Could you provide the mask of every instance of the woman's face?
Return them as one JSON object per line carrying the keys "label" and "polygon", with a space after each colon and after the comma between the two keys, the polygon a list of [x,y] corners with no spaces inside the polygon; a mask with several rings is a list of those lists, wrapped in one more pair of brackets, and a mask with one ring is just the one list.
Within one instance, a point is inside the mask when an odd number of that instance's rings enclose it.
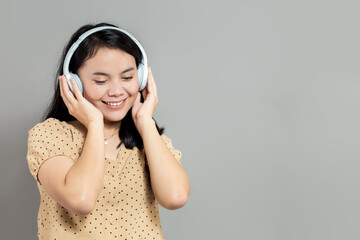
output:
{"label": "woman's face", "polygon": [[102,112],[105,121],[113,122],[122,120],[133,105],[137,96],[139,85],[137,69],[135,58],[131,55],[119,49],[103,48],[99,49],[95,55],[84,62],[77,72],[83,85],[84,91],[84,97]]}

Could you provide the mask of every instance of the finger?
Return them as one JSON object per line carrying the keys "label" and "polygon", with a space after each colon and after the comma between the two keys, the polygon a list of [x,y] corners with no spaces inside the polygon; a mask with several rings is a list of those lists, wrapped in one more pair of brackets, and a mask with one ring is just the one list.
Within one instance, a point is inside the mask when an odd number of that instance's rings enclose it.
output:
{"label": "finger", "polygon": [[150,94],[152,92],[152,88],[151,75],[152,75],[151,73],[151,69],[152,68],[148,67],[148,76],[146,88]]}
{"label": "finger", "polygon": [[72,84],[73,90],[73,92],[77,100],[81,99],[83,97],[81,92],[76,82],[73,77],[70,77],[70,80]]}
{"label": "finger", "polygon": [[151,91],[154,95],[157,99],[158,98],[157,91],[157,89],[154,78],[153,76],[151,67],[149,67],[149,79],[151,90]]}
{"label": "finger", "polygon": [[141,95],[140,91],[139,93],[138,91],[137,96],[135,102],[136,103],[140,103]]}
{"label": "finger", "polygon": [[132,116],[135,117],[135,115],[140,107],[141,106],[140,97],[141,99],[141,95],[139,91],[138,93],[132,108]]}
{"label": "finger", "polygon": [[65,92],[64,88],[63,84],[64,85],[63,81],[62,76],[59,76],[58,78],[59,82],[60,92],[61,97],[63,100],[64,101],[65,96]]}
{"label": "finger", "polygon": [[65,97],[68,101],[70,104],[74,105],[78,102],[77,101],[72,90],[71,90],[68,82],[65,76],[64,75],[60,76],[62,77],[63,89],[64,93],[63,91]]}
{"label": "finger", "polygon": [[60,90],[62,95],[61,95],[64,100],[65,97],[67,101],[69,97],[68,91],[69,93],[69,86],[65,77],[63,76],[59,76],[59,80]]}
{"label": "finger", "polygon": [[72,108],[73,104],[71,99],[72,97],[74,101],[75,100],[73,95],[70,91],[66,78],[63,76],[59,76],[59,81],[61,96],[64,102],[68,109]]}

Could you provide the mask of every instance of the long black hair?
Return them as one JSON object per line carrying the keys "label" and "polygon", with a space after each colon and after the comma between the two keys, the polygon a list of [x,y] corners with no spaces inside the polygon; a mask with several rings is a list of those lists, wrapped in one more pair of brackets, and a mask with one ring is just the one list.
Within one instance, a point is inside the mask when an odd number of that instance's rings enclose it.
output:
{"label": "long black hair", "polygon": [[[99,31],[92,34],[83,40],[72,56],[69,66],[69,71],[73,73],[77,74],[78,70],[85,61],[95,55],[99,49],[104,47],[114,49],[119,49],[131,55],[135,58],[136,65],[138,66],[142,58],[142,54],[139,48],[128,35],[116,30],[106,29],[105,30]],[[60,89],[58,81],[58,77],[63,74],[63,64],[66,54],[73,43],[78,39],[80,35],[93,28],[103,26],[109,26],[118,27],[114,25],[106,23],[102,23],[94,25],[85,25],[81,27],[71,36],[70,40],[64,49],[61,57],[55,79],[55,92],[51,103],[44,117],[44,120],[50,118],[55,118],[61,121],[68,121],[77,120],[74,116],[70,115],[68,110],[60,94]],[[118,147],[123,143],[127,149],[132,149],[136,147],[141,150],[143,147],[143,142],[141,137],[134,124],[131,113],[131,108],[126,115],[121,121],[121,125],[119,135],[121,141]],[[160,135],[164,132],[164,128],[159,128],[155,121],[155,125]]]}

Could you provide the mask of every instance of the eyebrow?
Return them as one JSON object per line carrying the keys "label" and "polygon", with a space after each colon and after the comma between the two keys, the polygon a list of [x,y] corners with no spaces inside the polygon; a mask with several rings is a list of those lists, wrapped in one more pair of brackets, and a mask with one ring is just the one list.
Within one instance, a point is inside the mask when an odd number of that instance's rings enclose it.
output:
{"label": "eyebrow", "polygon": [[[110,74],[102,72],[96,72],[91,75],[104,76],[105,76],[109,77],[110,75]],[[134,67],[129,67],[129,68],[125,70],[120,73],[121,74],[134,70]]]}

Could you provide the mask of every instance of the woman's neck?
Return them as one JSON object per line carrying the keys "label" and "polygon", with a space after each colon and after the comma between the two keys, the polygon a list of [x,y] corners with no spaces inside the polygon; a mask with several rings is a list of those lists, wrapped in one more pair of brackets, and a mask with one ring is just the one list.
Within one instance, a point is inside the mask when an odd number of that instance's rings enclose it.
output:
{"label": "woman's neck", "polygon": [[[108,137],[113,135],[114,133],[118,132],[120,128],[121,122],[114,122],[104,121],[104,139],[108,138]],[[87,131],[86,127],[77,120],[72,121],[68,122],[72,125],[85,136]]]}
{"label": "woman's neck", "polygon": [[116,132],[118,132],[120,128],[121,122],[114,122],[104,121],[104,138],[107,138],[112,135]]}

